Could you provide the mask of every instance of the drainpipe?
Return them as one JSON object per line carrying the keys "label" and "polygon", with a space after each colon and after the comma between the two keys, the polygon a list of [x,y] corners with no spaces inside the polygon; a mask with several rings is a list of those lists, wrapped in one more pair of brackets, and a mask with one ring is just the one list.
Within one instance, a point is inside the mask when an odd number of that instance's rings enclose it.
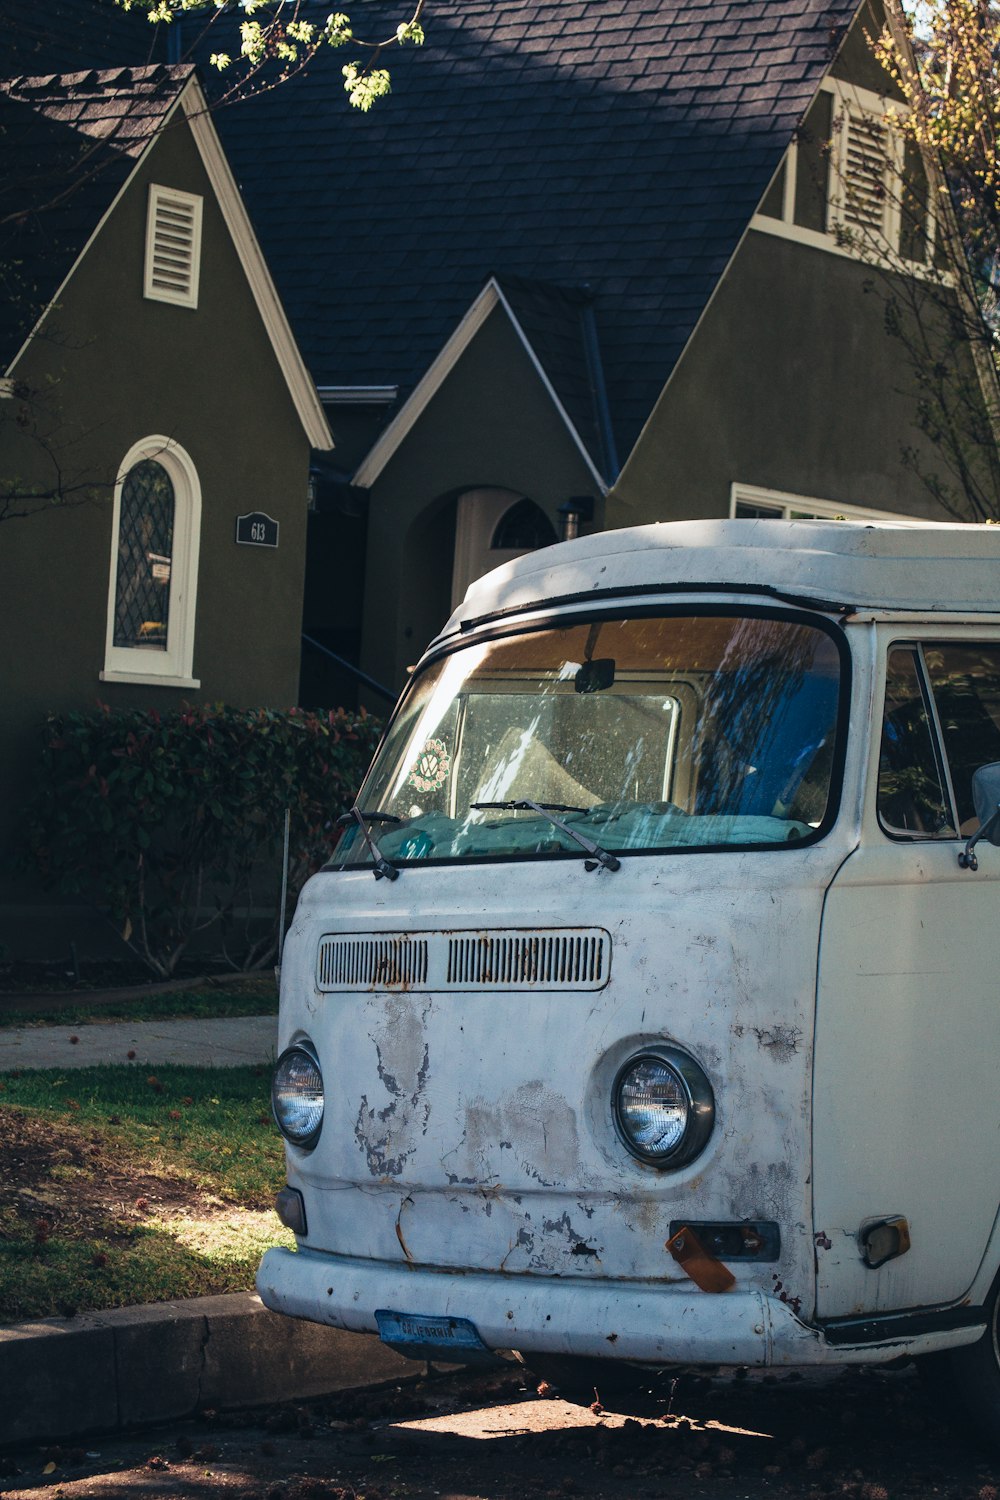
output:
{"label": "drainpipe", "polygon": [[609,484],[613,484],[620,471],[600,351],[595,312],[593,302],[589,301],[582,305],[581,319],[586,362],[602,454],[602,468],[604,477]]}

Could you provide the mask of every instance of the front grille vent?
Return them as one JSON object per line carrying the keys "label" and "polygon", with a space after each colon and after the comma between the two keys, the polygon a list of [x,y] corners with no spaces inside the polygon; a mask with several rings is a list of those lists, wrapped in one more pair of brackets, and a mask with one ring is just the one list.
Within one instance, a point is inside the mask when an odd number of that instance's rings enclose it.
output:
{"label": "front grille vent", "polygon": [[389,936],[381,938],[324,938],[320,943],[318,983],[321,990],[407,989],[426,984],[428,968],[428,945],[425,939],[412,940],[404,936]]}
{"label": "front grille vent", "polygon": [[448,983],[463,987],[594,988],[602,984],[605,955],[602,934],[514,933],[504,934],[469,934],[452,937],[449,941],[447,977]]}
{"label": "front grille vent", "polygon": [[591,991],[604,987],[610,976],[611,938],[604,929],[484,930],[446,932],[325,935],[319,942],[316,985],[321,992],[394,991],[414,989],[438,992]]}

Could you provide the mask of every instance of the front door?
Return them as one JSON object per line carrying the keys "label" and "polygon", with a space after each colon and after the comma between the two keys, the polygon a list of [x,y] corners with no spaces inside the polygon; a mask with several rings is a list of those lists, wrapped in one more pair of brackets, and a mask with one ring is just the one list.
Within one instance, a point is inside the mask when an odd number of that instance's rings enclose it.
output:
{"label": "front door", "polygon": [[[817,1314],[823,1318],[948,1304],[967,1293],[981,1262],[1000,1204],[1000,849],[980,844],[978,873],[962,870],[957,859],[966,835],[976,827],[970,780],[978,765],[1000,760],[1000,642],[936,639],[885,641],[885,690],[877,769],[873,769],[861,845],[844,864],[827,895],[821,938],[814,1083],[814,1226],[817,1250]],[[903,1215],[912,1237],[910,1251],[872,1270],[863,1261],[858,1235],[869,1222]]]}

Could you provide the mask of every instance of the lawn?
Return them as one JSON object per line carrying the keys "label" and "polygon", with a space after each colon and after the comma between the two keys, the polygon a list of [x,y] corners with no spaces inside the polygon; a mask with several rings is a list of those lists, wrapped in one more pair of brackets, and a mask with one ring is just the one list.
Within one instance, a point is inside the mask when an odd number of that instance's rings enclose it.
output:
{"label": "lawn", "polygon": [[284,1182],[283,1147],[269,1110],[270,1070],[264,1067],[210,1069],[164,1066],[154,1070],[110,1067],[13,1073],[0,1076],[0,1322],[249,1289],[263,1249],[294,1241],[273,1213],[273,1195]]}
{"label": "lawn", "polygon": [[96,999],[84,992],[67,992],[66,996],[57,1000],[46,997],[44,1006],[28,997],[21,999],[0,993],[0,1028],[51,1025],[75,1025],[125,1019],[136,1021],[166,1018],[187,1019],[277,1014],[279,992],[272,972],[265,975],[234,976],[230,979],[215,979],[193,988],[141,996]]}

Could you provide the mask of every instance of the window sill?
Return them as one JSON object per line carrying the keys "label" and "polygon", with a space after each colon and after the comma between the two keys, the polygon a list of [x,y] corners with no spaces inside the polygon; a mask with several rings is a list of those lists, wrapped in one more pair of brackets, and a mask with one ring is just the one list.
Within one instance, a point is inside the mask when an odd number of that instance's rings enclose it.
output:
{"label": "window sill", "polygon": [[103,682],[135,684],[176,688],[198,689],[201,685],[200,680],[188,677],[144,673],[139,671],[131,672],[116,670],[102,670],[99,674],[99,680]]}

